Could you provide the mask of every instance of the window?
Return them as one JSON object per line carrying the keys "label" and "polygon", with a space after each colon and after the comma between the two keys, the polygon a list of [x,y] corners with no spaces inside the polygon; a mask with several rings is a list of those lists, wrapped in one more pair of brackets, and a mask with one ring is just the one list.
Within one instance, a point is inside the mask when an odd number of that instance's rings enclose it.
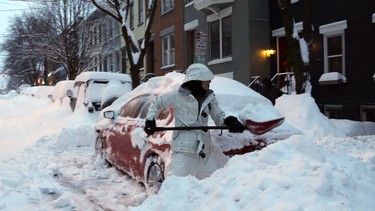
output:
{"label": "window", "polygon": [[195,0],[185,0],[185,5],[193,2]]}
{"label": "window", "polygon": [[129,11],[130,15],[129,13],[129,17],[130,19],[129,20],[130,28],[134,28],[134,5],[132,1],[130,4]]}
{"label": "window", "polygon": [[208,16],[207,19],[209,23],[209,31],[210,35],[209,37],[210,49],[210,61],[215,60],[227,58],[231,58],[232,54],[232,41],[231,43],[232,33],[231,18],[232,8],[228,7],[220,12],[218,16],[215,14]]}
{"label": "window", "polygon": [[163,14],[173,9],[174,7],[174,0],[162,0],[161,3],[161,13]]}
{"label": "window", "polygon": [[108,72],[108,64],[107,57],[104,57],[103,60],[103,70],[104,72]]}
{"label": "window", "polygon": [[320,33],[323,34],[324,56],[324,73],[333,72],[337,72],[345,76],[345,33],[344,31],[347,27],[346,19],[345,21],[342,21],[320,26]]}
{"label": "window", "polygon": [[144,6],[143,4],[144,0],[139,0],[138,3],[138,24],[139,24],[143,23],[144,19]]}
{"label": "window", "polygon": [[174,65],[175,61],[175,52],[174,37],[174,33],[170,33],[162,37],[162,66],[165,66]]}
{"label": "window", "polygon": [[[146,95],[142,95],[134,98],[125,104],[120,112],[120,116],[124,117],[137,118],[140,114],[142,110],[143,106],[144,107],[150,96]],[[149,104],[148,105],[149,107]]]}
{"label": "window", "polygon": [[121,69],[122,67],[121,71],[122,73],[126,73],[127,66],[126,61],[126,50],[124,46],[122,49],[121,47],[121,61],[122,65]]}
{"label": "window", "polygon": [[112,21],[113,20],[109,19],[107,21],[108,27],[107,25],[108,32],[108,36],[109,34],[108,38],[112,38],[114,34],[112,27]]}
{"label": "window", "polygon": [[109,72],[113,72],[114,70],[114,65],[113,56],[111,54],[108,56],[109,68]]}
{"label": "window", "polygon": [[344,61],[343,54],[343,36],[341,35],[337,35],[339,36],[326,37],[326,46],[327,50],[326,61],[328,66],[327,69],[328,72],[336,72],[343,73],[343,59]]}

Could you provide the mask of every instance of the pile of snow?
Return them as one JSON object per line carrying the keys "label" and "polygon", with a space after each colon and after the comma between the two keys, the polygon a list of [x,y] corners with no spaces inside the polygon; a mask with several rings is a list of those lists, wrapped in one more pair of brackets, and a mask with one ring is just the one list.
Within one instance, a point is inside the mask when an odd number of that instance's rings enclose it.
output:
{"label": "pile of snow", "polygon": [[[299,95],[283,96],[276,101],[276,107],[281,114],[286,117],[287,122],[303,131],[303,135],[296,135],[270,145],[262,150],[231,158],[224,168],[218,170],[209,178],[200,181],[193,177],[181,177],[171,176],[166,179],[157,195],[149,196],[143,204],[129,210],[198,210],[203,208],[207,210],[374,210],[375,202],[372,198],[375,194],[375,129],[370,130],[371,136],[345,137],[342,128],[337,127],[328,119],[318,111],[317,106],[309,94]],[[375,123],[367,123],[362,127],[369,129],[374,128]],[[344,121],[341,125],[346,125]]]}
{"label": "pile of snow", "polygon": [[[328,118],[321,113],[313,98],[311,97],[309,93],[304,94],[296,95],[284,95],[278,98],[275,106],[279,111],[282,116],[286,117],[286,120],[294,127],[304,132],[305,135],[312,138],[317,138],[326,136],[330,135],[337,136],[344,136],[343,132],[338,129]],[[293,102],[293,105],[290,103]]]}

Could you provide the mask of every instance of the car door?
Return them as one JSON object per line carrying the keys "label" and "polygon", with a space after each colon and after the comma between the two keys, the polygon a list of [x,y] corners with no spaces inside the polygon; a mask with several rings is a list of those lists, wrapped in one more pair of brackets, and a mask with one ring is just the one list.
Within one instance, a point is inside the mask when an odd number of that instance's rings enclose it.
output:
{"label": "car door", "polygon": [[149,95],[142,95],[134,98],[125,103],[120,110],[118,117],[114,124],[110,130],[111,135],[107,136],[107,140],[111,150],[110,154],[110,158],[112,162],[120,168],[128,173],[132,173],[139,174],[133,171],[140,165],[140,156],[143,145],[142,135],[134,136],[133,132],[138,128],[138,133],[143,131],[144,120],[138,118],[143,107],[149,98]]}

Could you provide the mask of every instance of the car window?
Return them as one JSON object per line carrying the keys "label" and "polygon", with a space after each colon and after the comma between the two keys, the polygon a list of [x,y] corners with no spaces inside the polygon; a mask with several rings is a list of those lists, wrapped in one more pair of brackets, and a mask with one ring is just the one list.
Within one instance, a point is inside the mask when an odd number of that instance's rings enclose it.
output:
{"label": "car window", "polygon": [[146,116],[148,112],[149,107],[154,100],[155,98],[155,96],[149,95],[147,99],[147,100],[142,107],[142,109],[140,113],[140,116],[138,117],[142,118],[146,118]]}
{"label": "car window", "polygon": [[[150,95],[145,103],[142,107],[142,109],[139,118],[146,118],[146,116],[148,112],[148,110],[152,102],[155,100],[156,96],[152,95]],[[171,110],[163,108],[157,115],[156,114],[158,120],[163,120],[168,118]]]}
{"label": "car window", "polygon": [[143,96],[138,96],[125,104],[124,104],[120,112],[120,116],[127,117],[135,118],[138,117],[141,112],[142,109],[147,101],[149,97],[148,95],[141,95]]}
{"label": "car window", "polygon": [[[124,117],[139,118],[146,118],[146,116],[148,112],[149,107],[154,100],[156,96],[152,95],[143,95],[135,97],[125,104],[123,106],[120,112],[120,116]],[[170,109],[162,109],[157,116],[157,119],[162,120],[166,119],[171,116],[170,115]]]}

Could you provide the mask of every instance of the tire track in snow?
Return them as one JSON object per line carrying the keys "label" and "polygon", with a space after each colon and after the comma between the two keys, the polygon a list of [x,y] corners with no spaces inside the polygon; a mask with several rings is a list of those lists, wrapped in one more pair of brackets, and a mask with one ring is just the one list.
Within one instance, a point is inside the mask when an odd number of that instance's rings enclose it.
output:
{"label": "tire track in snow", "polygon": [[127,207],[132,206],[137,206],[143,202],[147,198],[147,194],[145,188],[137,182],[113,167],[109,167],[101,161],[95,160],[94,156],[76,155],[70,154],[65,158],[60,157],[61,164],[64,163],[59,169],[60,173],[56,178],[61,185],[68,190],[63,191],[65,192],[69,192],[72,201],[72,205],[79,210],[103,210],[109,211],[114,210],[127,210]]}

